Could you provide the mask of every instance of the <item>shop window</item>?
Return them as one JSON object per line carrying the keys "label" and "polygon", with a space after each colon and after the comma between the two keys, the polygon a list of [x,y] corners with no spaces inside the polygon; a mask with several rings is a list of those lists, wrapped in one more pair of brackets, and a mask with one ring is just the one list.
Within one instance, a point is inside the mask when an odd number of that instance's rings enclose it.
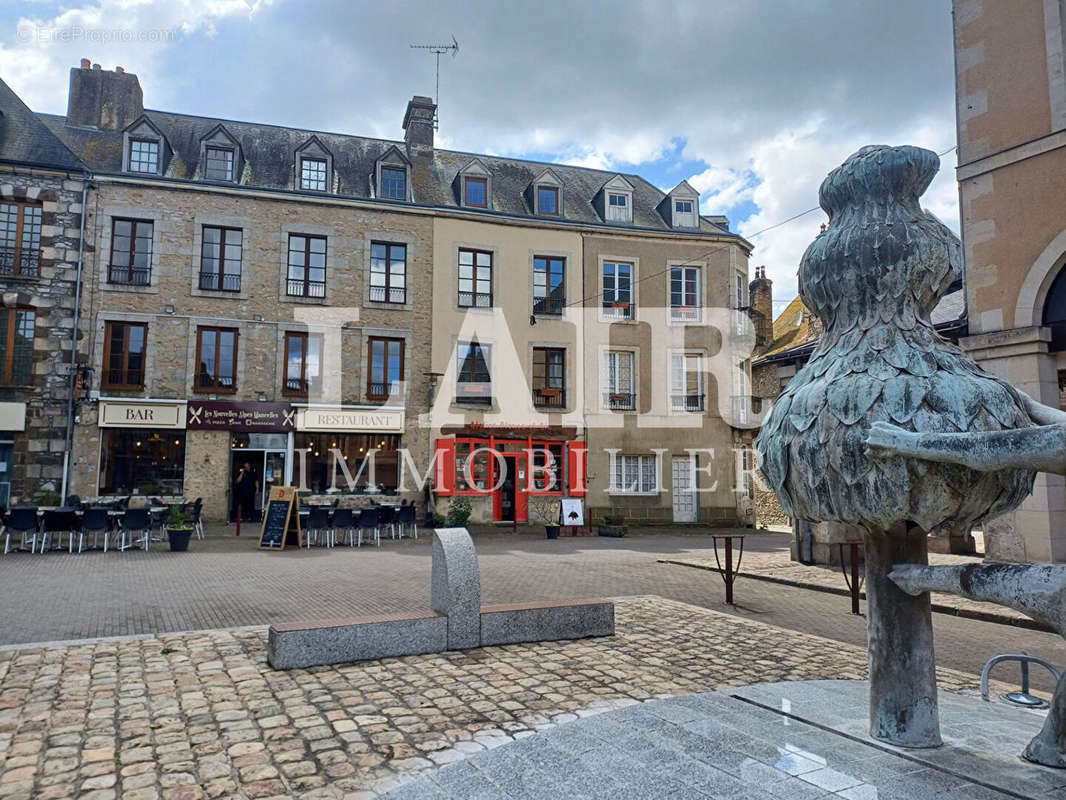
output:
{"label": "shop window", "polygon": [[404,340],[398,339],[371,337],[369,341],[369,362],[367,395],[372,398],[383,399],[399,391],[399,383],[403,380],[404,364]]}
{"label": "shop window", "polygon": [[[389,434],[295,433],[294,441],[293,479],[296,485],[313,493],[323,493],[335,485],[339,490],[358,493],[395,492],[398,485],[398,459],[399,435]],[[349,487],[341,465],[337,460],[338,454],[356,485]],[[375,449],[373,484],[370,483],[371,477],[367,458]]]}
{"label": "shop window", "polygon": [[287,284],[287,294],[291,296],[313,298],[325,298],[326,280],[326,237],[291,234],[289,238]]}
{"label": "shop window", "polygon": [[185,454],[185,431],[165,430],[148,430],[117,428],[103,428],[102,434],[99,494],[104,495],[157,495],[182,496]]}
{"label": "shop window", "polygon": [[369,299],[373,302],[404,304],[406,300],[406,264],[407,246],[402,244],[379,242],[371,242],[371,262]]}
{"label": "shop window", "polygon": [[32,361],[35,326],[35,311],[28,309],[0,309],[0,383],[11,385],[23,385],[32,383]]}
{"label": "shop window", "polygon": [[195,390],[206,392],[223,392],[230,393],[236,391],[236,375],[238,330],[230,328],[200,327],[197,331],[197,345]]}
{"label": "shop window", "polygon": [[108,283],[144,286],[150,284],[150,275],[153,241],[154,224],[151,220],[116,219],[112,221],[111,251],[108,272]]}
{"label": "shop window", "polygon": [[102,383],[103,388],[127,390],[139,390],[144,388],[144,374],[147,325],[141,323],[107,322],[105,332],[105,341],[104,364]]}
{"label": "shop window", "polygon": [[537,443],[533,444],[531,479],[529,489],[535,493],[562,493],[562,478],[564,467],[562,443],[542,444]]}
{"label": "shop window", "polygon": [[565,265],[565,259],[554,257],[534,256],[533,290],[533,313],[562,315],[565,304],[565,285],[564,281]]}
{"label": "shop window", "polygon": [[286,353],[284,394],[302,396],[315,395],[321,393],[322,336],[296,332],[285,333],[285,353]]}
{"label": "shop window", "polygon": [[485,493],[494,486],[494,458],[491,453],[487,441],[466,441],[458,440],[455,446],[455,483],[456,491],[462,493]]}
{"label": "shop window", "polygon": [[565,389],[565,348],[533,348],[532,386],[534,405],[553,408],[562,408],[566,406]]}
{"label": "shop window", "polygon": [[623,263],[604,262],[602,278],[602,312],[604,317],[612,319],[633,319],[633,264]]}
{"label": "shop window", "polygon": [[199,288],[203,290],[238,292],[241,287],[241,272],[243,233],[241,229],[204,226],[203,231]]}
{"label": "shop window", "polygon": [[458,250],[458,306],[462,308],[488,308],[493,306],[492,252],[463,249]]}
{"label": "shop window", "polygon": [[458,347],[458,371],[456,391],[456,402],[492,405],[492,389],[489,362],[490,355],[488,346],[484,346],[475,341],[470,343],[461,343]]}
{"label": "shop window", "polygon": [[6,202],[0,204],[0,275],[15,275],[38,276],[42,209],[40,205],[24,203]]}

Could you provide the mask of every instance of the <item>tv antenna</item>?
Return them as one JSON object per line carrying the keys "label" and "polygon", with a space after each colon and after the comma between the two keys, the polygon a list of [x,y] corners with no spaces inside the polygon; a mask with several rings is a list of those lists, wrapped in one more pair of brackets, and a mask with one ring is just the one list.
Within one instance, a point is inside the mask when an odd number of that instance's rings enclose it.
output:
{"label": "tv antenna", "polygon": [[[453,35],[451,44],[413,44],[409,46],[413,49],[420,49],[427,50],[435,54],[436,60],[436,75],[434,103],[439,108],[439,80],[440,56],[445,53],[451,52],[452,59],[456,56],[459,50],[459,46],[456,39]],[[434,129],[438,128],[439,109],[435,114],[434,119]]]}

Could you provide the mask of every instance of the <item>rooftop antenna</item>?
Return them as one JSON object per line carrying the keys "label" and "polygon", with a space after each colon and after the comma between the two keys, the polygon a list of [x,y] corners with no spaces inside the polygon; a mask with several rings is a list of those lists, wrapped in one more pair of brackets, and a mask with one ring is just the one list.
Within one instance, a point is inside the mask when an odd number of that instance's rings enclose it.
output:
{"label": "rooftop antenna", "polygon": [[423,44],[425,45],[413,44],[409,46],[413,49],[421,49],[428,50],[436,55],[436,80],[434,102],[438,109],[435,113],[434,120],[434,129],[439,128],[439,77],[440,57],[442,54],[450,52],[454,59],[460,49],[456,39],[453,35],[451,44]]}

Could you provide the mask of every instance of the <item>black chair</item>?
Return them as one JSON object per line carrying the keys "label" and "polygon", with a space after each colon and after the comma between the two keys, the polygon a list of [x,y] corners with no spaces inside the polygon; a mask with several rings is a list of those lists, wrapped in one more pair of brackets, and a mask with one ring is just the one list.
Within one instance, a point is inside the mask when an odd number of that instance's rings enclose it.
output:
{"label": "black chair", "polygon": [[410,526],[415,539],[417,539],[417,533],[416,508],[413,503],[409,505],[402,505],[396,512],[394,523],[398,526],[400,538],[402,539],[405,526]]}
{"label": "black chair", "polygon": [[69,494],[64,503],[64,507],[75,509],[81,509],[82,505],[82,501],[79,495],[75,494]]}
{"label": "black chair", "polygon": [[58,539],[57,546],[62,549],[64,533],[68,538],[68,552],[73,553],[73,543],[76,535],[79,539],[78,553],[82,552],[84,541],[81,535],[79,519],[73,510],[62,509],[44,511],[42,527],[42,540],[40,552],[43,553],[49,546],[52,535],[56,534]]}
{"label": "black chair", "polygon": [[5,545],[3,553],[7,554],[10,550],[11,533],[21,534],[21,541],[17,549],[24,549],[29,539],[31,553],[35,552],[36,546],[40,538],[39,527],[39,521],[36,507],[15,507],[10,510],[4,522]]}
{"label": "black chair", "polygon": [[112,519],[106,508],[86,508],[81,520],[81,534],[83,538],[87,535],[93,535],[93,548],[96,548],[99,535],[103,533],[103,552],[107,552],[109,545],[109,538],[113,530]]}
{"label": "black chair", "polygon": [[309,549],[315,541],[322,535],[324,540],[328,541],[329,534],[331,529],[330,518],[330,509],[326,506],[311,506],[308,513],[305,528],[305,533],[306,545]]}
{"label": "black chair", "polygon": [[337,537],[337,531],[340,530],[347,533],[348,543],[351,547],[354,543],[355,535],[355,526],[356,518],[352,508],[337,508],[333,513],[329,533],[329,547],[335,546]]}
{"label": "black chair", "polygon": [[192,505],[192,517],[198,540],[204,539],[204,528],[202,520],[202,512],[203,502],[202,497],[197,497]]}
{"label": "black chair", "polygon": [[361,546],[364,529],[372,532],[376,544],[380,547],[380,527],[379,508],[375,507],[362,509],[357,522],[358,530],[358,542],[357,546]]}
{"label": "black chair", "polygon": [[[142,546],[145,551],[149,550],[151,538],[150,523],[150,515],[147,507],[137,509],[127,509],[121,519],[120,550],[125,550],[135,546]],[[141,534],[139,539],[133,538],[136,533]]]}
{"label": "black chair", "polygon": [[379,527],[383,529],[388,528],[394,540],[397,534],[395,523],[395,518],[397,511],[395,507],[388,505],[376,505],[379,516]]}

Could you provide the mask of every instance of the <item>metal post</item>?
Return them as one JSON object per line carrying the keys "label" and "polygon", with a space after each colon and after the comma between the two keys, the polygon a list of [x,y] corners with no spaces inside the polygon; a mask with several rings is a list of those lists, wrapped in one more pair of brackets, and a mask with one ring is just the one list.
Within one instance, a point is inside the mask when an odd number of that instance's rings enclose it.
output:
{"label": "metal post", "polygon": [[240,536],[242,513],[242,504],[237,504],[236,523],[236,536],[239,537]]}
{"label": "metal post", "polygon": [[726,592],[726,604],[734,605],[733,590],[732,539],[727,537],[725,544],[725,550],[726,570],[725,574]]}

